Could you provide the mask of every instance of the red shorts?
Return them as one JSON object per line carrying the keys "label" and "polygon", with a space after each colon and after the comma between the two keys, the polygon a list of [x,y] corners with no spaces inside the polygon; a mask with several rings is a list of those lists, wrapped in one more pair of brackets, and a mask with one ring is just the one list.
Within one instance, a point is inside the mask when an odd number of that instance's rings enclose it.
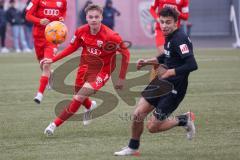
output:
{"label": "red shorts", "polygon": [[110,74],[108,73],[100,72],[98,73],[89,71],[87,67],[85,66],[80,66],[78,70],[75,82],[75,93],[76,93],[81,89],[85,82],[87,82],[92,86],[95,91],[97,91],[104,86],[107,81],[109,80],[110,76]]}
{"label": "red shorts", "polygon": [[165,40],[165,38],[160,28],[156,28],[155,31],[155,37],[156,45],[157,47],[164,46]]}
{"label": "red shorts", "polygon": [[34,45],[37,59],[39,60],[37,61],[41,61],[44,58],[53,58],[54,54],[57,50],[57,45],[51,43],[47,41],[46,41],[44,37],[36,37],[38,38],[34,38]]}

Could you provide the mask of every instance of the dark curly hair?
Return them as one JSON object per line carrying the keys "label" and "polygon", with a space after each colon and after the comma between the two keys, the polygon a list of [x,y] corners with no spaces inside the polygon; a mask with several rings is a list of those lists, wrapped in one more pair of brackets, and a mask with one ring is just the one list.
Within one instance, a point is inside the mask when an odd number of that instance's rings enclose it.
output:
{"label": "dark curly hair", "polygon": [[159,15],[163,17],[173,17],[175,22],[178,20],[178,16],[179,16],[178,12],[176,11],[177,10],[171,7],[165,7],[162,9],[161,10]]}

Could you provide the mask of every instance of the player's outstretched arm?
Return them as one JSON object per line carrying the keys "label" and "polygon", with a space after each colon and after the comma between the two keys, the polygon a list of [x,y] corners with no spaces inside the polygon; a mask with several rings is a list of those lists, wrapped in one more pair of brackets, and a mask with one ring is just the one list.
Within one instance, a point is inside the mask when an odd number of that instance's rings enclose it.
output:
{"label": "player's outstretched arm", "polygon": [[56,55],[56,56],[52,58],[53,62],[55,62],[75,52],[78,48],[82,46],[82,39],[78,38],[79,37],[78,34],[78,30],[77,30],[70,43],[70,45],[61,52]]}
{"label": "player's outstretched arm", "polygon": [[137,67],[136,65],[137,69],[138,70],[139,70],[143,67],[147,65],[155,65],[159,64],[159,63],[156,57],[149,59],[139,59],[137,62]]}
{"label": "player's outstretched arm", "polygon": [[184,59],[184,64],[176,68],[175,69],[176,75],[179,75],[189,73],[193,71],[198,69],[198,66],[196,61],[193,55],[189,56]]}
{"label": "player's outstretched arm", "polygon": [[119,78],[117,82],[116,81],[115,89],[121,89],[119,90],[123,89],[125,79],[123,79]]}
{"label": "player's outstretched arm", "polygon": [[186,74],[198,69],[198,67],[195,59],[194,56],[189,56],[184,59],[184,64],[176,68],[170,69],[168,69],[161,77],[161,78],[165,79],[163,78],[167,78],[178,75]]}
{"label": "player's outstretched arm", "polygon": [[175,69],[167,69],[161,76],[162,79],[165,79],[171,77],[176,76],[176,73]]}
{"label": "player's outstretched arm", "polygon": [[120,53],[122,54],[121,69],[120,71],[119,78],[124,79],[125,79],[127,71],[128,66],[130,59],[130,54],[128,49],[122,49]]}
{"label": "player's outstretched arm", "polygon": [[43,64],[49,64],[53,63],[53,60],[48,58],[45,58],[41,60],[40,63],[41,67]]}
{"label": "player's outstretched arm", "polygon": [[52,58],[52,61],[53,63],[59,60],[64,58],[65,57],[66,57],[75,52],[75,51],[79,48],[75,46],[70,44],[70,45],[61,52],[56,55],[56,56]]}
{"label": "player's outstretched arm", "polygon": [[46,64],[50,64],[55,62],[61,59],[62,59],[67,56],[75,52],[78,48],[75,47],[71,45],[70,45],[61,52],[51,59],[47,58],[44,58],[44,59],[40,61],[40,65]]}
{"label": "player's outstretched arm", "polygon": [[128,49],[127,48],[123,49],[122,49],[118,51],[122,54],[121,69],[119,74],[119,78],[115,86],[115,89],[123,89],[125,79],[127,72],[128,66],[130,59],[130,54]]}

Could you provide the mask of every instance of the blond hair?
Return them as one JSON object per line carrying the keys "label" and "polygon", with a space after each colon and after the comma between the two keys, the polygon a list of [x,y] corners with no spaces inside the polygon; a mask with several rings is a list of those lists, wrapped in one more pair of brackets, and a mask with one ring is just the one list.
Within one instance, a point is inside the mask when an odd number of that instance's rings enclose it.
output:
{"label": "blond hair", "polygon": [[87,6],[84,11],[85,11],[86,15],[89,11],[95,10],[99,11],[102,15],[103,11],[103,8],[100,6],[95,4],[91,4]]}

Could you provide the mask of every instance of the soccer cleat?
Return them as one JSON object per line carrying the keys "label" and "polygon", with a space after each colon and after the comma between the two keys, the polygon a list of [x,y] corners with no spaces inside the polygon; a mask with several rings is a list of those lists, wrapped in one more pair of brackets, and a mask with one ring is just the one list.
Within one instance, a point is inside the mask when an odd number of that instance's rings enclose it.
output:
{"label": "soccer cleat", "polygon": [[55,123],[50,123],[46,129],[44,130],[44,134],[47,136],[53,136],[54,132],[56,128],[56,127]]}
{"label": "soccer cleat", "polygon": [[187,138],[188,140],[192,140],[192,139],[195,135],[196,131],[194,122],[195,118],[195,114],[192,112],[188,112],[184,114],[187,116],[187,122],[186,126],[184,126],[185,129],[187,133]]}
{"label": "soccer cleat", "polygon": [[131,156],[131,155],[135,156],[139,156],[140,154],[138,150],[132,149],[127,146],[128,147],[121,148],[123,149],[117,152],[114,152],[114,155],[117,156]]}
{"label": "soccer cleat", "polygon": [[28,53],[34,52],[30,49],[28,47],[27,49],[26,47],[23,51],[23,52]]}
{"label": "soccer cleat", "polygon": [[90,124],[92,119],[92,114],[91,113],[96,107],[97,109],[97,106],[96,101],[92,101],[91,104],[92,102],[90,109],[86,109],[85,107],[84,111],[83,120],[83,125],[89,125]]}
{"label": "soccer cleat", "polygon": [[34,101],[38,104],[40,104],[43,98],[43,94],[38,92],[35,98],[34,97]]}
{"label": "soccer cleat", "polygon": [[5,47],[4,46],[1,50],[1,53],[9,53],[9,50]]}
{"label": "soccer cleat", "polygon": [[22,51],[20,49],[16,49],[16,53],[21,53]]}

